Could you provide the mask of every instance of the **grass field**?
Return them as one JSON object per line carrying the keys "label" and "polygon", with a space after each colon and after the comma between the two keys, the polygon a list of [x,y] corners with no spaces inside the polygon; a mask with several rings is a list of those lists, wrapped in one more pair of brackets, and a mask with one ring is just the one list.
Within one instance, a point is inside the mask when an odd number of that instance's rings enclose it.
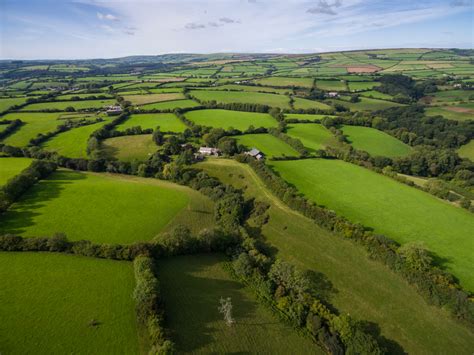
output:
{"label": "grass field", "polygon": [[464,101],[468,101],[470,97],[474,97],[474,95],[472,91],[466,90],[446,90],[442,91],[439,91],[432,94],[432,102],[435,103],[454,102],[464,100]]}
{"label": "grass field", "polygon": [[[82,354],[103,353],[116,354],[121,353],[140,354],[140,347],[132,294],[135,282],[131,263],[51,253],[24,253],[0,252],[0,279],[2,279],[0,317],[2,321],[0,325],[0,347],[5,354]],[[100,323],[96,326],[89,325],[93,319]]]}
{"label": "grass field", "polygon": [[474,140],[471,140],[468,144],[464,145],[457,150],[457,152],[460,157],[467,158],[474,162]]}
{"label": "grass field", "polygon": [[345,82],[338,80],[316,80],[316,87],[323,90],[332,91],[346,91],[347,89]]}
{"label": "grass field", "polygon": [[1,113],[7,110],[11,107],[17,105],[19,105],[25,103],[27,98],[21,97],[23,98],[4,98],[0,99],[0,113]]}
{"label": "grass field", "polygon": [[140,107],[140,109],[147,110],[173,110],[177,108],[187,108],[199,106],[200,105],[196,102],[192,100],[184,99],[186,100],[177,100],[161,102],[149,104],[144,105]]}
{"label": "grass field", "polygon": [[[204,255],[186,256],[163,260],[158,263],[158,273],[167,316],[167,323],[172,331],[172,337],[176,344],[178,353],[209,354],[245,354],[249,353],[272,354],[319,354],[323,353],[309,340],[295,333],[291,327],[282,324],[269,311],[258,304],[249,290],[229,277],[222,267],[225,260],[221,255]],[[235,324],[231,327],[227,327],[218,309],[220,297],[231,297],[232,301]]]}
{"label": "grass field", "polygon": [[236,138],[239,144],[243,145],[250,149],[252,148],[256,148],[263,152],[267,157],[282,156],[299,156],[300,154],[294,149],[289,145],[281,140],[270,134],[248,134],[244,135],[238,136],[233,137]]}
{"label": "grass field", "polygon": [[371,98],[386,100],[392,100],[393,98],[393,96],[374,90],[368,90],[370,91],[365,91],[358,93],[361,96]]}
{"label": "grass field", "polygon": [[158,150],[157,145],[152,140],[152,135],[132,135],[130,136],[123,136],[106,139],[103,143],[103,148],[108,157],[130,162],[136,159],[137,160],[144,161],[152,154]]}
{"label": "grass field", "polygon": [[456,106],[449,106],[431,107],[425,108],[425,112],[427,116],[435,116],[440,115],[447,119],[460,121],[469,120],[474,120],[474,109],[464,110],[467,112],[459,111],[455,111],[457,107],[461,107],[461,105]]}
{"label": "grass field", "polygon": [[361,82],[355,81],[350,81],[352,82],[348,82],[349,90],[352,91],[359,91],[370,90],[374,88],[376,86],[380,85],[380,83],[372,81],[367,82],[359,81]]}
{"label": "grass field", "polygon": [[175,100],[186,99],[182,93],[165,93],[161,94],[157,93],[158,94],[135,95],[128,95],[123,97],[126,101],[130,101],[134,105],[142,105],[151,103],[169,101]]}
{"label": "grass field", "polygon": [[243,131],[249,128],[249,126],[254,126],[255,128],[262,127],[275,127],[278,125],[277,121],[268,114],[248,112],[216,109],[206,109],[202,110],[189,111],[185,115],[188,119],[199,125],[221,128],[227,129],[231,127]]}
{"label": "grass field", "polygon": [[267,105],[272,107],[287,108],[289,107],[289,96],[266,93],[244,92],[233,92],[214,90],[191,90],[191,95],[204,102],[209,102],[214,100],[218,103],[245,103]]}
{"label": "grass field", "polygon": [[116,104],[116,101],[113,99],[107,99],[103,100],[92,100],[70,101],[64,101],[36,103],[28,105],[21,109],[21,111],[30,111],[53,110],[64,110],[68,107],[72,107],[76,110],[95,109],[100,109],[106,106]]}
{"label": "grass field", "polygon": [[320,124],[306,123],[301,123],[297,124],[289,124],[287,127],[287,134],[292,137],[297,138],[301,141],[306,148],[312,151],[323,149],[328,145],[335,142],[335,138],[330,131]]}
{"label": "grass field", "polygon": [[395,157],[407,155],[411,152],[411,147],[386,133],[369,127],[355,126],[343,126],[342,129],[344,134],[355,149],[366,151],[373,156],[378,156]]}
{"label": "grass field", "polygon": [[263,86],[288,87],[293,87],[291,86],[300,87],[310,88],[313,86],[314,80],[313,78],[307,78],[285,77],[266,77],[268,78],[259,79],[254,82]]}
{"label": "grass field", "polygon": [[294,103],[293,105],[295,109],[313,109],[328,110],[332,108],[328,105],[324,103],[312,100],[305,99],[297,97],[294,97]]}
{"label": "grass field", "polygon": [[45,150],[56,152],[61,155],[72,158],[87,158],[87,141],[92,133],[108,123],[108,121],[103,121],[97,123],[79,127],[59,134],[46,141],[42,146]]}
{"label": "grass field", "polygon": [[136,126],[141,126],[142,129],[156,129],[157,126],[159,126],[161,131],[166,132],[174,132],[178,133],[182,132],[187,128],[185,124],[180,121],[173,113],[151,113],[147,114],[132,114],[127,120],[116,127],[116,131],[123,131],[129,128]]}
{"label": "grass field", "polygon": [[474,255],[471,251],[472,241],[472,230],[474,230],[474,217],[469,212],[451,205],[433,196],[361,167],[337,160],[318,159],[289,162],[271,162],[282,177],[294,185],[310,199],[333,210],[355,222],[374,228],[375,232],[384,234],[401,243],[417,241],[423,242],[429,250],[435,253],[444,260],[443,266],[460,279],[461,284],[469,290],[474,291],[474,279],[473,275]]}
{"label": "grass field", "polygon": [[6,157],[0,157],[0,186],[4,185],[8,180],[17,175],[31,164],[32,160],[28,158]]}
{"label": "grass field", "polygon": [[[213,220],[212,203],[201,194],[186,187],[154,179],[144,179],[126,176],[114,175],[82,173],[65,170],[60,170],[30,189],[4,214],[0,218],[0,233],[14,233],[26,236],[47,236],[62,231],[72,240],[85,239],[102,243],[130,243],[149,240],[165,229],[170,222],[178,220],[187,224],[193,229],[200,229],[211,224]],[[179,217],[184,214],[186,218]]]}
{"label": "grass field", "polygon": [[332,100],[336,103],[338,103],[346,107],[352,111],[363,111],[378,110],[382,110],[391,107],[400,106],[404,105],[384,100],[368,98],[366,97],[361,97],[360,102],[354,103],[342,100]]}
{"label": "grass field", "polygon": [[285,114],[285,119],[290,119],[309,120],[313,121],[317,120],[321,120],[325,118],[326,117],[338,117],[333,115],[317,114]]}
{"label": "grass field", "polygon": [[292,90],[286,89],[268,87],[256,86],[244,85],[233,84],[229,84],[227,85],[223,85],[211,88],[214,90],[234,90],[239,91],[260,92],[264,92],[280,94],[284,94]]}
{"label": "grass field", "polygon": [[261,181],[247,165],[224,159],[211,159],[197,165],[213,176],[244,191],[246,198],[255,198],[270,204],[268,223],[264,225],[261,234],[275,249],[276,255],[293,263],[302,268],[315,271],[321,281],[318,294],[322,299],[336,307],[342,313],[348,313],[357,319],[370,322],[380,329],[380,333],[387,340],[379,339],[389,348],[389,353],[401,354],[400,347],[407,353],[421,354],[438,353],[450,353],[469,354],[474,345],[474,339],[470,331],[461,326],[444,311],[434,306],[429,306],[419,294],[401,278],[379,263],[370,260],[362,248],[319,227],[312,221],[291,210],[265,188]]}

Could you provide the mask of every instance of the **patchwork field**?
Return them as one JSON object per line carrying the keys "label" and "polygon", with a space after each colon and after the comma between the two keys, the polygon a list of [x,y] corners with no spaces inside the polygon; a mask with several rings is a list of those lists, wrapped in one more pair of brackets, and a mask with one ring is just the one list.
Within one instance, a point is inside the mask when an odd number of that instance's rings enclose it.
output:
{"label": "patchwork field", "polygon": [[122,97],[127,101],[129,101],[134,105],[143,105],[151,103],[169,101],[175,100],[186,99],[182,93],[164,93],[162,94],[157,94],[135,95],[127,95]]}
{"label": "patchwork field", "polygon": [[237,139],[238,143],[243,145],[250,149],[255,148],[259,149],[262,152],[268,157],[283,156],[299,156],[300,154],[294,149],[289,145],[281,140],[270,134],[245,134],[247,135],[235,136],[233,137]]}
{"label": "patchwork field", "polygon": [[474,256],[471,252],[472,238],[472,230],[474,230],[474,217],[467,211],[453,206],[433,196],[361,167],[337,160],[318,159],[295,161],[272,162],[272,166],[288,181],[293,184],[310,199],[333,210],[355,222],[373,228],[377,233],[381,233],[401,243],[418,241],[423,243],[443,260],[443,266],[459,278],[462,285],[470,290],[474,290],[474,281],[473,275]]}
{"label": "patchwork field", "polygon": [[[167,323],[172,332],[172,338],[175,342],[179,353],[210,354],[238,353],[285,354],[291,353],[318,354],[323,354],[311,341],[295,333],[291,327],[284,325],[275,318],[270,311],[263,307],[255,301],[253,294],[239,283],[231,279],[223,267],[225,258],[218,255],[198,255],[179,257],[163,260],[158,263],[158,274],[167,316]],[[218,311],[220,297],[231,297],[233,306],[234,326],[230,328],[225,324],[222,316]]]}
{"label": "patchwork field", "polygon": [[129,162],[136,160],[144,161],[158,149],[157,145],[152,140],[152,134],[147,135],[139,135],[123,136],[106,139],[103,143],[103,148],[108,157]]}
{"label": "patchwork field", "polygon": [[[2,320],[0,324],[0,347],[3,352],[10,354],[22,354],[33,353],[37,354],[96,353],[99,348],[101,353],[121,353],[140,354],[138,331],[134,309],[134,302],[131,296],[135,283],[131,263],[82,257],[70,255],[49,253],[24,253],[0,252],[0,279],[2,279],[0,316]],[[96,326],[90,324],[94,320],[98,322]]]}
{"label": "patchwork field", "polygon": [[143,129],[156,129],[158,125],[161,131],[166,132],[174,132],[178,133],[182,132],[187,128],[185,124],[180,121],[173,113],[150,113],[148,114],[132,114],[127,120],[116,127],[116,131],[123,131],[130,128],[134,127],[139,126]]}
{"label": "patchwork field", "polygon": [[185,114],[186,118],[198,125],[227,129],[232,128],[243,131],[252,126],[256,128],[260,127],[264,127],[266,128],[279,126],[276,120],[268,114],[257,113],[226,110],[214,109],[212,110],[206,109],[204,110],[198,110],[190,111]]}
{"label": "patchwork field", "polygon": [[32,163],[32,159],[28,158],[0,157],[0,187],[5,184],[8,180],[17,175],[26,168]]}
{"label": "patchwork field", "polygon": [[57,232],[64,232],[72,240],[85,239],[101,243],[129,243],[150,240],[160,232],[172,221],[182,213],[186,214],[187,218],[185,222],[192,228],[202,228],[212,224],[213,217],[212,204],[207,198],[191,189],[178,185],[154,179],[144,179],[132,177],[101,174],[82,173],[65,170],[60,170],[30,189],[5,213],[0,218],[0,234],[14,233],[29,237],[40,236],[49,236]]}
{"label": "patchwork field", "polygon": [[378,156],[395,157],[408,155],[411,151],[411,147],[386,133],[369,127],[353,126],[343,126],[342,130],[353,147],[357,149],[366,151],[373,156]]}
{"label": "patchwork field", "polygon": [[302,142],[305,147],[311,151],[315,151],[320,149],[324,149],[328,145],[335,142],[335,139],[333,135],[330,131],[320,124],[306,123],[300,123],[298,124],[289,124],[287,127],[287,134],[292,137],[297,138]]}
{"label": "patchwork field", "polygon": [[200,101],[205,102],[215,101],[218,103],[222,103],[226,104],[231,103],[243,103],[267,105],[272,107],[287,108],[289,107],[289,97],[283,95],[279,95],[267,93],[241,92],[233,92],[213,90],[194,90],[189,93]]}
{"label": "patchwork field", "polygon": [[173,110],[177,108],[187,108],[199,106],[200,105],[196,102],[192,100],[184,99],[186,100],[177,100],[161,102],[149,104],[144,105],[140,107],[140,109],[145,110]]}
{"label": "patchwork field", "polygon": [[113,99],[106,99],[104,100],[92,100],[70,101],[62,101],[38,103],[30,104],[22,108],[21,111],[31,111],[54,110],[66,110],[66,108],[71,107],[77,110],[96,109],[100,109],[106,106],[113,105],[117,102]]}

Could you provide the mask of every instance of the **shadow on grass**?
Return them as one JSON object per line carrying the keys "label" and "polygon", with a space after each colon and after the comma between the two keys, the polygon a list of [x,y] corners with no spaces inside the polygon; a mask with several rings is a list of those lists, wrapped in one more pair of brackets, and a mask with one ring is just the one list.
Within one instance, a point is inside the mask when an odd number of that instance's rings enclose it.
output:
{"label": "shadow on grass", "polygon": [[375,323],[367,321],[361,321],[362,325],[366,332],[370,333],[385,350],[385,353],[390,354],[399,355],[403,355],[407,354],[403,347],[395,341],[387,338],[381,335],[381,331],[379,325]]}
{"label": "shadow on grass", "polygon": [[21,234],[25,232],[27,228],[33,226],[35,217],[41,215],[40,209],[46,205],[50,201],[56,199],[61,195],[61,191],[68,185],[77,180],[86,179],[86,175],[81,173],[70,171],[61,170],[53,173],[46,179],[41,181],[32,187],[14,204],[4,214],[0,215],[0,234]]}

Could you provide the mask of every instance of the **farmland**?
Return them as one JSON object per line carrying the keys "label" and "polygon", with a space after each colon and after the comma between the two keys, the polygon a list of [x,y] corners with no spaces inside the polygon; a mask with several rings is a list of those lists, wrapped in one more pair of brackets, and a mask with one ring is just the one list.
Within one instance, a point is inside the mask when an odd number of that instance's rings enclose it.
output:
{"label": "farmland", "polygon": [[28,158],[20,158],[0,157],[0,186],[4,185],[7,181],[25,169],[31,164],[32,160]]}
{"label": "farmland", "polygon": [[106,106],[115,104],[115,100],[109,99],[103,100],[92,100],[70,101],[64,101],[50,102],[30,104],[22,108],[22,111],[31,111],[54,110],[59,110],[63,111],[70,107],[76,110],[97,109],[101,109]]}
{"label": "farmland", "polygon": [[234,103],[243,103],[267,105],[273,107],[285,108],[289,106],[289,98],[286,96],[267,93],[258,93],[236,92],[201,90],[191,90],[191,95],[201,102],[207,102],[214,101],[225,104]]}
{"label": "farmland", "polygon": [[146,110],[173,110],[177,108],[187,108],[199,106],[200,105],[196,102],[192,100],[182,99],[184,100],[174,100],[154,103],[150,104],[146,104],[140,107],[141,109]]}
{"label": "farmland", "polygon": [[300,139],[304,146],[312,151],[323,149],[329,144],[334,143],[335,140],[332,134],[323,126],[319,124],[305,123],[300,124],[290,124],[288,127],[288,134],[292,137]]}
{"label": "farmland", "polygon": [[144,135],[139,135],[125,136],[110,138],[104,141],[104,150],[109,157],[123,161],[129,162],[136,160],[144,161],[152,154],[157,151],[157,146],[152,140],[151,134],[146,134]]}
{"label": "farmland", "polygon": [[471,140],[468,144],[461,146],[458,150],[458,152],[459,156],[467,158],[471,160],[472,161],[474,161],[474,140]]}
{"label": "farmland", "polygon": [[131,102],[134,105],[141,105],[158,102],[177,100],[184,99],[184,96],[180,93],[164,93],[163,94],[159,94],[137,95],[124,95],[124,99]]}
{"label": "farmland", "polygon": [[125,122],[117,126],[116,128],[119,132],[133,127],[139,126],[143,129],[155,129],[159,126],[161,131],[166,132],[182,132],[187,128],[174,114],[170,113],[151,113],[147,114],[134,114],[129,117]]}
{"label": "farmland", "polygon": [[247,135],[236,136],[237,142],[245,146],[250,149],[253,148],[257,148],[269,157],[280,156],[298,156],[299,154],[297,151],[287,144],[275,137],[269,134],[245,134]]}
{"label": "farmland", "polygon": [[231,127],[235,129],[244,130],[248,129],[250,126],[259,127],[273,127],[277,126],[277,123],[270,115],[266,114],[255,113],[224,110],[197,110],[186,113],[186,117],[190,120],[199,125],[221,128],[225,128],[227,129]]}
{"label": "farmland", "polygon": [[308,78],[303,78],[281,77],[270,77],[255,81],[256,83],[264,86],[287,87],[295,86],[298,87],[305,87],[309,88],[313,86],[314,79]]}
{"label": "farmland", "polygon": [[18,105],[24,104],[26,102],[26,98],[8,98],[4,99],[0,99],[0,113],[1,113],[7,110],[13,106]]}

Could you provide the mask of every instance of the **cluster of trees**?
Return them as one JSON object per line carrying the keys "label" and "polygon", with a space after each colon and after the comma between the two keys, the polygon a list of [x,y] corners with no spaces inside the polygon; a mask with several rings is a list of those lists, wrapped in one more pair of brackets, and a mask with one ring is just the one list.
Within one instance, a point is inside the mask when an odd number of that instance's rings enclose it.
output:
{"label": "cluster of trees", "polygon": [[417,82],[410,77],[400,74],[393,74],[391,75],[383,75],[378,80],[382,84],[374,88],[374,89],[383,93],[394,96],[394,101],[402,103],[409,103],[413,100],[417,100],[429,93],[433,93],[437,91],[436,81],[428,80]]}
{"label": "cluster of trees", "polygon": [[7,137],[16,131],[23,123],[20,119],[16,119],[11,121],[4,120],[0,122],[3,124],[7,124],[7,126],[1,131],[0,132],[0,140],[1,140]]}
{"label": "cluster of trees", "polygon": [[305,156],[309,155],[309,151],[305,148],[303,144],[299,139],[291,137],[286,134],[279,129],[275,128],[269,128],[268,131],[269,133],[285,142],[293,148],[299,153],[302,155],[300,156]]}

